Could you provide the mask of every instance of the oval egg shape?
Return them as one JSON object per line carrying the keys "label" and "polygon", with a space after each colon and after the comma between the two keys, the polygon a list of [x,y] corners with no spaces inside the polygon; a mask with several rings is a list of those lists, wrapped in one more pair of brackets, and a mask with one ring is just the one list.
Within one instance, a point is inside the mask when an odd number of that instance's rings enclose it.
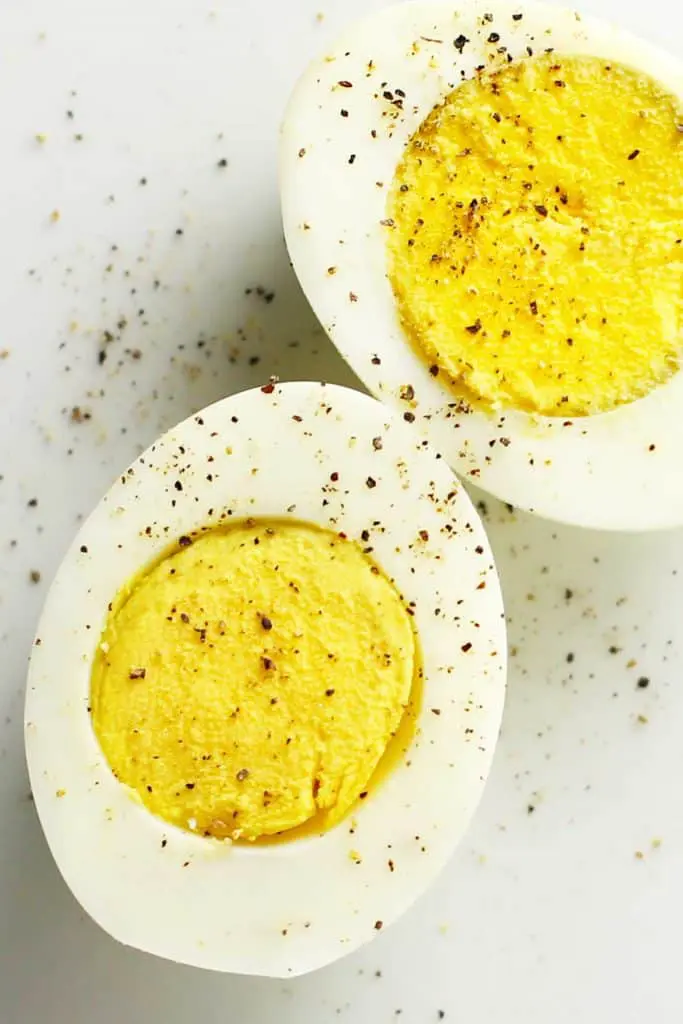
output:
{"label": "oval egg shape", "polygon": [[[502,2],[453,4],[418,1],[388,8],[349,28],[299,79],[287,109],[281,133],[280,172],[283,223],[293,265],[312,307],[337,348],[370,390],[400,415],[409,409],[415,434],[426,437],[460,475],[510,503],[549,518],[595,528],[637,530],[667,527],[683,523],[683,480],[677,466],[683,438],[683,376],[679,371],[680,295],[661,311],[653,298],[652,313],[671,325],[674,369],[643,396],[585,416],[569,394],[565,399],[573,415],[540,413],[502,404],[485,406],[463,400],[439,370],[408,339],[389,276],[388,238],[397,227],[392,190],[397,169],[410,150],[420,126],[459,86],[498,71],[503,83],[506,69],[535,59],[598,58],[645,76],[679,104],[683,95],[683,72],[676,58],[621,30],[571,11],[540,4]],[[541,237],[549,238],[553,228],[576,231],[578,250],[587,246],[578,230],[583,202],[576,173],[571,176],[568,200],[559,184],[551,193],[556,207],[537,200],[530,212]],[[635,119],[623,153],[624,179],[651,166],[656,178],[658,155],[639,149],[648,113]],[[680,233],[683,214],[679,199],[665,240],[672,253],[667,269],[670,292],[683,268]],[[479,196],[461,216],[473,230],[486,223],[497,200]],[[680,169],[683,122],[679,105],[667,130],[674,168]],[[475,352],[488,327],[477,318],[467,323],[462,336]],[[548,312],[545,292],[523,314],[530,322]],[[571,93],[560,75],[545,110]],[[487,138],[502,130],[492,119],[481,135],[484,155]],[[444,269],[443,288],[453,287],[446,276],[465,272],[459,264]],[[596,295],[596,332],[608,321],[597,317],[601,296]],[[675,204],[677,170],[669,185]],[[410,293],[410,276],[404,275],[404,290]],[[495,173],[491,171],[491,194],[495,194]],[[419,149],[412,171],[419,174]],[[603,369],[612,385],[612,366]],[[620,239],[606,239],[615,251]],[[628,343],[637,350],[638,334]],[[563,141],[559,117],[557,141]]]}
{"label": "oval egg shape", "polygon": [[[485,533],[470,500],[445,463],[377,401],[352,390],[315,383],[272,384],[216,403],[170,430],[122,474],[81,529],[52,583],[33,647],[26,698],[25,743],[35,805],[57,865],[81,906],[112,936],[125,944],[183,963],[221,971],[288,977],[328,964],[376,936],[416,899],[447,861],[478,804],[491,764],[504,704],[506,652],[505,623],[497,574]],[[208,838],[154,816],[113,774],[96,738],[91,717],[91,673],[112,600],[124,585],[184,538],[188,544],[214,526],[253,518],[310,523],[372,547],[372,558],[411,610],[421,652],[422,677],[411,737],[385,774],[343,820],[323,832],[261,845]],[[135,668],[130,677],[144,685],[144,670]]]}

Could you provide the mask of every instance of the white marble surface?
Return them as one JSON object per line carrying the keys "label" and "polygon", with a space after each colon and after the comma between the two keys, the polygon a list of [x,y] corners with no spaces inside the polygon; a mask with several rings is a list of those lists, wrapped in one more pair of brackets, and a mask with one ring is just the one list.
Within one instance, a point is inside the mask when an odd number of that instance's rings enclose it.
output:
{"label": "white marble surface", "polygon": [[[402,921],[359,954],[291,984],[208,974],[162,962],[116,945],[81,913],[53,866],[31,803],[23,757],[22,712],[26,657],[46,587],[75,529],[116,473],[163,428],[229,391],[277,374],[354,382],[318,328],[291,274],[281,238],[275,175],[276,131],[287,93],[299,69],[342,24],[378,3],[374,0],[214,0],[4,1],[0,10],[0,122],[2,129],[0,232],[0,892],[0,1021],[4,1024],[116,1024],[120,1022],[292,1024],[432,1022],[479,1024],[635,1024],[683,1020],[679,967],[683,876],[683,692],[679,684],[682,663],[683,533],[633,537],[592,534],[536,521],[484,498],[487,522],[500,565],[510,618],[511,674],[503,734],[490,783],[472,829],[437,885]],[[671,1],[584,0],[582,9],[607,16],[680,53],[683,15]],[[246,288],[275,292],[272,302]]]}

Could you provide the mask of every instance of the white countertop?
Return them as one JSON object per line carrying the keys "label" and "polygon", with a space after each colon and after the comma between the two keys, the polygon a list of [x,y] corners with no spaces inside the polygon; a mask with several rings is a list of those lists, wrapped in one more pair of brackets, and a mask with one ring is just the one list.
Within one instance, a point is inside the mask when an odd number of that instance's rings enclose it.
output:
{"label": "white countertop", "polygon": [[[0,1021],[4,1024],[185,1024],[324,1024],[341,1019],[357,1024],[454,1022],[472,1024],[635,1024],[683,1020],[679,925],[683,903],[683,690],[679,684],[682,657],[683,533],[637,537],[601,535],[543,523],[482,498],[508,604],[511,662],[507,710],[492,777],[473,826],[439,882],[402,921],[362,951],[316,974],[288,983],[215,975],[179,967],[118,946],[85,917],[58,876],[31,803],[23,754],[22,716],[26,659],[46,587],[73,533],[115,474],[164,428],[224,394],[276,374],[354,382],[311,315],[290,270],[281,235],[275,169],[277,126],[295,75],[344,22],[379,4],[374,0],[278,0],[62,1],[6,0],[0,13],[0,122],[2,129],[0,235],[0,422]],[[606,16],[681,54],[683,9],[671,0],[585,0],[581,9]],[[270,304],[246,288],[276,292]]]}

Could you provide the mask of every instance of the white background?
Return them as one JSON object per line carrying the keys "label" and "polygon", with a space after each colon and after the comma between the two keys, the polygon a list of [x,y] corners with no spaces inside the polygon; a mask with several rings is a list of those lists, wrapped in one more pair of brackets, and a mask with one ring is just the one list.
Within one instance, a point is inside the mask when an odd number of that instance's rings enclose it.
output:
{"label": "white background", "polygon": [[[53,866],[31,803],[23,756],[22,707],[27,654],[46,587],[76,527],[117,473],[164,428],[224,394],[277,374],[354,382],[314,321],[289,268],[281,237],[275,170],[277,126],[296,74],[344,23],[379,4],[374,0],[165,0],[33,0],[4,0],[0,8],[0,525],[0,1024],[220,1024],[324,1024],[328,1022],[429,1024],[440,1019],[458,1024],[679,1023],[683,1018],[680,977],[683,888],[683,691],[680,686],[683,534],[642,537],[603,536],[543,523],[486,499],[485,515],[502,574],[510,621],[511,675],[502,739],[486,795],[471,830],[438,884],[401,922],[360,953],[309,977],[288,984],[201,973],[121,948],[84,917]],[[678,0],[587,0],[582,5],[680,53],[683,17]],[[244,290],[258,286],[276,292],[271,304]]]}

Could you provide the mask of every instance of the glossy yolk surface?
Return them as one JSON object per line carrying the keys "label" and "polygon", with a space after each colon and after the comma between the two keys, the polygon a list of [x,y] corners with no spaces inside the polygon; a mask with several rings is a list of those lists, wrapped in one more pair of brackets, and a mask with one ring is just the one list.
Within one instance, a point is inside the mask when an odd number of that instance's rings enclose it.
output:
{"label": "glossy yolk surface", "polygon": [[99,742],[117,778],[133,789],[152,812],[174,824],[211,836],[253,839],[291,829],[318,815],[322,827],[336,822],[364,792],[410,701],[416,661],[414,631],[397,591],[356,544],[306,524],[253,522],[206,534],[184,546],[125,588],[115,602],[104,632],[92,675],[92,721]]}
{"label": "glossy yolk surface", "polygon": [[511,406],[550,415],[584,415],[606,410],[642,396],[677,370],[680,350],[683,264],[683,121],[676,99],[643,74],[598,58],[545,55],[509,64],[463,83],[435,108],[411,139],[395,176],[389,203],[389,274],[406,332],[438,372],[442,371],[464,394],[492,406]]}

